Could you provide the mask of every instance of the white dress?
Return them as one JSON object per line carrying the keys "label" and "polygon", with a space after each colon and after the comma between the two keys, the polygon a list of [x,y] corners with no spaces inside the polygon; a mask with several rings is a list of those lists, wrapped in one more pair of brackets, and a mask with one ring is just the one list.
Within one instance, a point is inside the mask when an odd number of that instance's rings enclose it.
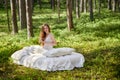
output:
{"label": "white dress", "polygon": [[[45,44],[44,48],[38,45],[33,45],[26,47],[25,47],[22,49],[15,52],[11,55],[11,57],[13,60],[13,62],[19,65],[22,65],[28,67],[37,69],[50,71],[63,70],[71,70],[75,68],[76,67],[83,67],[83,65],[85,61],[84,56],[82,54],[75,52],[75,49],[66,47],[60,48],[52,48],[54,47],[48,44]],[[48,35],[45,41],[49,43],[50,41],[51,43],[51,40],[49,36]]]}

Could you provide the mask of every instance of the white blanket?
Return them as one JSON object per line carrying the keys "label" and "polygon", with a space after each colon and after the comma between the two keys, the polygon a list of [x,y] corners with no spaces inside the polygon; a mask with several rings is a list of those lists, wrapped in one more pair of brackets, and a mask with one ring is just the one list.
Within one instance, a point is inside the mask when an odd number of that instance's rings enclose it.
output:
{"label": "white blanket", "polygon": [[[44,55],[44,53],[47,53],[45,52],[49,53],[50,50],[46,50],[37,45],[31,45],[33,46],[25,47],[22,49],[18,51],[17,51],[11,55],[11,59],[12,58],[14,63],[21,65],[25,65],[24,66],[33,68],[37,69],[50,71],[63,70],[71,70],[75,67],[83,67],[84,62],[85,60],[83,55],[79,53],[73,52],[70,53],[62,56],[62,55],[54,57],[49,57]],[[67,48],[63,48],[63,52],[64,50],[65,49]],[[57,48],[58,50],[59,52],[59,48]]]}

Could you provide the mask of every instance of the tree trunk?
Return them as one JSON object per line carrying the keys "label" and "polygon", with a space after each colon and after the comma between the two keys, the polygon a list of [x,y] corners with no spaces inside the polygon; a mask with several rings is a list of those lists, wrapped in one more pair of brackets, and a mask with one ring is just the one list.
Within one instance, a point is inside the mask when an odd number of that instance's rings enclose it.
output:
{"label": "tree trunk", "polygon": [[96,0],[94,0],[94,9],[96,9]]}
{"label": "tree trunk", "polygon": [[120,0],[118,0],[118,7],[120,13]]}
{"label": "tree trunk", "polygon": [[26,13],[25,0],[19,0],[19,9],[20,21],[20,25],[21,29],[23,29],[27,27],[26,18]]}
{"label": "tree trunk", "polygon": [[18,33],[18,27],[17,22],[16,9],[16,0],[10,0],[11,2],[10,1],[11,5],[11,9],[12,21],[12,33],[14,34]]}
{"label": "tree trunk", "polygon": [[75,28],[73,27],[73,23],[72,10],[72,0],[66,0],[67,10],[67,22],[69,31],[71,31],[72,28]]}
{"label": "tree trunk", "polygon": [[76,1],[77,0],[72,0],[72,11],[74,11],[75,13],[76,9],[75,10],[76,7],[76,3],[75,5]]}
{"label": "tree trunk", "polygon": [[111,0],[108,0],[108,9],[111,10],[112,10],[112,5]]}
{"label": "tree trunk", "polygon": [[9,1],[5,0],[5,6],[7,19],[8,31],[10,32],[11,31],[10,26],[9,18],[8,7],[8,2]]}
{"label": "tree trunk", "polygon": [[116,10],[117,2],[116,4],[117,0],[111,0],[113,1],[113,5],[112,10],[114,13]]}
{"label": "tree trunk", "polygon": [[32,1],[30,0],[26,0],[26,12],[27,24],[27,38],[29,39],[34,36],[33,32],[32,21]]}
{"label": "tree trunk", "polygon": [[101,6],[101,0],[99,0],[99,9],[98,7],[99,14],[100,16]]}
{"label": "tree trunk", "polygon": [[84,0],[80,0],[80,12],[83,12],[84,10]]}
{"label": "tree trunk", "polygon": [[42,8],[41,1],[42,0],[38,0],[39,8],[40,10]]}
{"label": "tree trunk", "polygon": [[57,4],[58,10],[58,22],[60,22],[60,0],[57,0]]}
{"label": "tree trunk", "polygon": [[89,7],[90,11],[89,9],[90,13],[90,20],[93,21],[93,7],[92,0],[89,0]]}
{"label": "tree trunk", "polygon": [[87,0],[84,0],[84,11],[86,14],[87,10]]}
{"label": "tree trunk", "polygon": [[80,17],[79,6],[79,0],[76,0],[76,17],[79,18]]}
{"label": "tree trunk", "polygon": [[55,10],[55,0],[51,0],[51,9]]}
{"label": "tree trunk", "polygon": [[19,9],[19,0],[16,0],[16,7],[18,18],[18,20],[20,20]]}

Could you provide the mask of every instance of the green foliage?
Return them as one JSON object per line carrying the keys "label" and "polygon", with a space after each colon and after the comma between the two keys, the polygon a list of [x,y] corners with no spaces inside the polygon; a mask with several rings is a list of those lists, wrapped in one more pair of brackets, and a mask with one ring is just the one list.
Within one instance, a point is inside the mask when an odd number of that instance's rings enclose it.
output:
{"label": "green foliage", "polygon": [[[11,34],[7,32],[7,24],[2,20],[5,20],[5,16],[4,12],[0,13],[2,15],[0,26],[4,26],[4,28],[0,28],[0,79],[5,80],[17,80],[15,79],[22,80],[110,80],[119,80],[120,78],[120,50],[120,13],[111,13],[113,12],[103,10],[99,16],[96,11],[94,15],[95,19],[92,23],[89,19],[89,14],[81,14],[81,15],[80,19],[75,19],[74,17],[74,27],[76,27],[69,32],[67,28],[66,17],[66,16],[65,12],[61,13],[60,23],[57,22],[57,12],[53,12],[49,9],[43,9],[39,10],[36,8],[33,15],[33,21],[34,31],[35,37],[31,38],[28,42],[27,38],[27,34],[26,29],[24,30],[19,30],[18,34],[14,36]],[[76,49],[76,52],[82,53],[85,57],[85,63],[83,68],[76,68],[70,71],[59,71],[51,72],[38,70],[24,67],[25,66],[19,66],[13,63],[10,57],[14,52],[26,46],[39,44],[38,43],[38,39],[40,30],[43,23],[48,23],[52,29],[53,30],[51,30],[55,37],[58,43],[58,45],[54,47],[71,47]],[[72,15],[75,16],[75,15],[76,14]]]}

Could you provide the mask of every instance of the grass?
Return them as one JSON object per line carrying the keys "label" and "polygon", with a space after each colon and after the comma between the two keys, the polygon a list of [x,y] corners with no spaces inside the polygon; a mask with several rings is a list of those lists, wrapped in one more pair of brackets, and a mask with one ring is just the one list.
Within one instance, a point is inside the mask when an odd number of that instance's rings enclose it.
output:
{"label": "grass", "polygon": [[[87,14],[81,14],[81,18],[79,19],[75,19],[75,14],[73,14],[74,20],[74,27],[75,27],[70,33],[67,29],[66,16],[65,12],[62,12],[59,24],[57,21],[57,13],[52,11],[49,9],[45,9],[41,10],[35,9],[33,17],[33,21],[34,31],[35,37],[34,37],[29,40],[27,40],[27,38],[26,34],[27,34],[26,30],[19,30],[18,34],[14,36],[9,33],[8,34],[6,22],[5,12],[1,10],[2,19],[1,17],[0,20],[0,79],[3,80],[17,80],[15,79],[22,80],[119,80],[120,78],[120,13],[113,13],[107,10],[103,11],[102,12],[100,16],[95,13],[94,16],[95,19],[92,23],[89,19],[89,15]],[[51,26],[53,34],[54,34],[56,39],[59,43],[56,47],[63,47],[65,46],[75,48],[77,52],[81,53],[85,56],[85,60],[86,60],[83,68],[76,68],[70,71],[59,71],[51,72],[38,70],[25,67],[14,64],[13,63],[10,57],[14,52],[26,46],[33,45],[38,43],[39,32],[41,27],[39,26],[43,24],[43,23],[47,23]]]}

